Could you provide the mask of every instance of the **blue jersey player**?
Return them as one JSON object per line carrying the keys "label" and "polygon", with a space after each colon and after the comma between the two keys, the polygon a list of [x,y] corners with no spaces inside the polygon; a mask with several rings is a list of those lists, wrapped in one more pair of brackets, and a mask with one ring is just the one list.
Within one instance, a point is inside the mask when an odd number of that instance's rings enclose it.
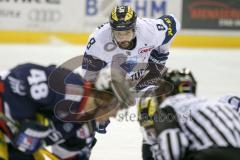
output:
{"label": "blue jersey player", "polygon": [[[0,145],[0,159],[19,159],[29,160],[34,159],[33,155],[43,144],[52,146],[52,152],[61,159],[88,159],[92,148],[96,142],[95,136],[95,132],[106,133],[105,129],[109,122],[109,116],[114,115],[117,110],[115,107],[121,108],[125,105],[120,104],[114,93],[110,84],[110,77],[108,71],[102,71],[106,73],[100,74],[98,80],[93,84],[82,79],[81,76],[63,68],[60,69],[53,65],[45,67],[37,64],[26,63],[15,67],[8,71],[2,73],[0,81],[0,130],[5,142]],[[109,94],[103,94],[104,91]],[[66,77],[63,76],[67,73]]]}

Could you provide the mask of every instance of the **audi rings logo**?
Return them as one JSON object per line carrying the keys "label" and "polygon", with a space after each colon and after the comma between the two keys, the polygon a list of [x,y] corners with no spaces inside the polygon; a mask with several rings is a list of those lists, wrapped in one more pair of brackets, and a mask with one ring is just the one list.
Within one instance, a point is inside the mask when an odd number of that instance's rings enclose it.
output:
{"label": "audi rings logo", "polygon": [[32,11],[31,9],[28,15],[29,20],[33,22],[44,22],[42,23],[46,22],[50,23],[52,22],[56,22],[60,21],[61,17],[61,12],[57,10],[53,10],[39,9],[33,9]]}

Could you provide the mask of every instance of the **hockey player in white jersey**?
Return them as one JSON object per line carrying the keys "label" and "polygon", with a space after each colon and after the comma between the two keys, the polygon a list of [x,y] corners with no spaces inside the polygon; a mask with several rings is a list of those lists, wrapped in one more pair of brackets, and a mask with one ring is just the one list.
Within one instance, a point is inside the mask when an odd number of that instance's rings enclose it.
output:
{"label": "hockey player in white jersey", "polygon": [[146,143],[143,146],[143,160],[211,160],[215,159],[222,160],[238,160],[240,156],[240,116],[237,109],[240,104],[239,97],[235,96],[225,96],[219,100],[211,101],[205,98],[200,98],[195,95],[196,89],[196,82],[193,76],[189,70],[184,69],[183,71],[174,70],[167,73],[164,78],[167,81],[173,84],[174,88],[171,93],[158,97],[143,98],[139,104],[140,123],[144,130],[144,138]]}
{"label": "hockey player in white jersey", "polygon": [[170,45],[180,27],[179,22],[171,15],[165,15],[157,19],[143,18],[138,17],[132,7],[128,6],[117,6],[112,11],[110,17],[109,22],[98,27],[90,36],[88,44],[86,48],[82,68],[86,70],[85,79],[94,81],[96,78],[99,71],[108,65],[112,67],[120,69],[130,81],[136,82],[137,90],[140,90],[148,85],[139,85],[153,77],[161,77],[161,76],[165,70],[165,63],[168,58]]}

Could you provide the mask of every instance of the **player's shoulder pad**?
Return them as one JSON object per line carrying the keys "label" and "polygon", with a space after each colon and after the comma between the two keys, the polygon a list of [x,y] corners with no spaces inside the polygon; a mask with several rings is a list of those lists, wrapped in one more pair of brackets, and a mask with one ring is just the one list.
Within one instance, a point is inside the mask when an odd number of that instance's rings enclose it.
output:
{"label": "player's shoulder pad", "polygon": [[110,26],[109,22],[106,22],[102,24],[97,27],[97,30],[102,30],[100,29],[104,30],[106,27],[107,29],[109,24]]}
{"label": "player's shoulder pad", "polygon": [[[7,78],[6,79],[7,83],[10,87],[13,93],[15,93],[21,96],[23,96],[27,95],[27,94],[31,88],[31,86],[36,85],[42,82],[45,83],[47,82],[48,67],[42,66],[37,64],[29,63],[25,63],[23,64],[17,65],[17,66],[11,69],[9,74]],[[49,70],[49,74],[51,71],[52,70]]]}
{"label": "player's shoulder pad", "polygon": [[158,19],[162,20],[165,25],[166,25],[167,29],[165,34],[165,38],[162,44],[164,45],[165,44],[169,42],[175,35],[180,28],[180,25],[177,19],[172,15],[165,15],[163,16],[162,16],[159,18]]}
{"label": "player's shoulder pad", "polygon": [[100,38],[105,34],[107,33],[105,32],[108,32],[110,28],[110,26],[109,22],[105,22],[107,23],[104,23],[98,26],[93,32],[90,37],[96,37],[94,38],[100,37]]}
{"label": "player's shoulder pad", "polygon": [[[17,65],[17,66],[11,69],[11,73],[17,76],[19,76],[19,78],[25,78],[24,76],[26,76],[32,69],[36,69],[40,70],[44,72],[47,72],[49,69],[50,71],[57,67],[54,66],[56,65],[52,65],[48,66],[48,67],[37,64],[31,63],[25,63],[23,64]],[[21,74],[22,76],[20,76]]]}
{"label": "player's shoulder pad", "polygon": [[[105,23],[101,25],[96,29],[95,30],[89,37],[88,39],[88,43],[86,47],[86,51],[88,54],[92,52],[96,56],[97,52],[98,54],[101,48],[102,50],[104,45],[105,45],[106,41],[109,41],[109,37],[111,37],[111,30],[110,25],[109,23]],[[101,56],[100,54],[99,56]]]}

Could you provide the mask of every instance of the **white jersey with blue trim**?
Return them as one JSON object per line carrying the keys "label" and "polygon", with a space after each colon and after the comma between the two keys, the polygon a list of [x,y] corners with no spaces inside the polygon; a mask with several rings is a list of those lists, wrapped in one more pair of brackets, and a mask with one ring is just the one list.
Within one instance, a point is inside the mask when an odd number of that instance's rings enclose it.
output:
{"label": "white jersey with blue trim", "polygon": [[132,70],[137,64],[142,63],[147,64],[151,51],[155,49],[164,56],[159,60],[164,66],[168,56],[169,52],[170,44],[173,38],[179,29],[180,25],[178,21],[171,15],[166,15],[157,19],[141,18],[137,18],[135,36],[136,34],[136,45],[133,49],[129,50],[123,49],[118,47],[114,42],[112,36],[111,27],[109,23],[106,23],[96,29],[94,33],[90,36],[88,45],[87,46],[85,52],[83,64],[83,69],[90,71],[96,72],[100,70],[106,66],[112,64],[112,61],[119,61],[120,64],[122,61],[115,57],[113,57],[117,55],[122,54],[122,58],[126,60],[124,64],[121,67],[127,72],[130,79],[138,80],[144,72],[140,68],[136,71],[132,72]]}

